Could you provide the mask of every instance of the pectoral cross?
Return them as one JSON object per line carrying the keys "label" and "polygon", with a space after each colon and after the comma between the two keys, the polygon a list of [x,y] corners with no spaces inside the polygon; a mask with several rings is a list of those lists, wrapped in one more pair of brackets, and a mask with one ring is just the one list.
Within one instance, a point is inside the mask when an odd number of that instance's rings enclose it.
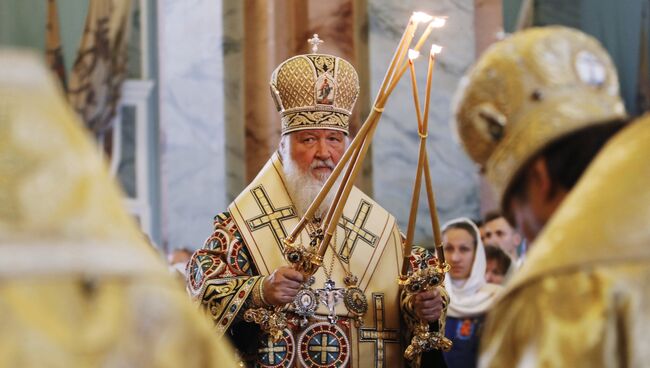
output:
{"label": "pectoral cross", "polygon": [[319,40],[318,34],[314,34],[312,38],[307,41],[312,45],[312,51],[313,53],[317,53],[318,51],[318,45],[324,42],[320,38]]}
{"label": "pectoral cross", "polygon": [[318,289],[317,292],[319,299],[327,308],[329,312],[328,318],[331,324],[336,323],[338,318],[336,315],[335,310],[336,305],[340,303],[344,297],[344,293],[343,288],[335,288],[335,282],[331,280],[327,280],[325,284],[323,289]]}

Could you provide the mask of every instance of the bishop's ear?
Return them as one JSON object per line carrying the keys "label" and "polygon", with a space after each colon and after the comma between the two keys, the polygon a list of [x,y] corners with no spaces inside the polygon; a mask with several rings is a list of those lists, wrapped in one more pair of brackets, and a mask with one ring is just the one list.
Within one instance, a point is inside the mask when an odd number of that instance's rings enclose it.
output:
{"label": "bishop's ear", "polygon": [[557,190],[549,171],[546,159],[540,156],[536,158],[528,165],[527,174],[527,186],[529,196],[536,196],[539,200],[549,201],[553,200]]}

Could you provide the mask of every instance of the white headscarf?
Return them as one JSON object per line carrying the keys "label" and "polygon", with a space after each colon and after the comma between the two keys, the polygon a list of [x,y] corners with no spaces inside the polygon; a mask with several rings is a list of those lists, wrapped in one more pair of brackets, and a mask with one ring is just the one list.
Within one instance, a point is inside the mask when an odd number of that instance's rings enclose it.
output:
{"label": "white headscarf", "polygon": [[468,224],[473,228],[476,241],[476,249],[473,263],[469,278],[462,283],[455,282],[451,280],[451,275],[448,273],[445,279],[445,286],[450,298],[450,303],[448,307],[448,315],[452,317],[469,317],[484,314],[490,307],[497,293],[501,290],[501,286],[493,284],[487,283],[485,279],[486,265],[486,257],[483,243],[480,238],[480,234],[476,225],[468,218],[461,217],[447,222],[443,227],[443,232],[453,224],[464,223]]}

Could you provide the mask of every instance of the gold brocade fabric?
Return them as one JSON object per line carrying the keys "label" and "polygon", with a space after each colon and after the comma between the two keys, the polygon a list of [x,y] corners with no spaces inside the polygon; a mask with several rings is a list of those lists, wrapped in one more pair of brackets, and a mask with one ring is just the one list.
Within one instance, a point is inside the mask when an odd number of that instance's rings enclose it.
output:
{"label": "gold brocade fabric", "polygon": [[481,367],[513,367],[517,365],[547,367],[640,367],[650,365],[650,282],[650,170],[647,163],[650,153],[650,115],[646,115],[613,137],[597,156],[532,245],[527,259],[489,315],[481,346]]}
{"label": "gold brocade fabric", "polygon": [[57,82],[41,60],[31,53],[0,49],[0,367],[235,367],[233,355],[228,346],[217,342],[178,284],[169,275],[161,258],[148,244],[131,217],[122,207],[122,198],[98,152],[65,100]]}
{"label": "gold brocade fabric", "polygon": [[479,367],[516,367],[520,364],[526,367],[591,367],[595,368],[630,367],[647,367],[650,363],[650,341],[648,337],[650,320],[650,262],[646,261],[588,267],[565,273],[558,273],[527,284],[516,291],[512,292],[493,308],[489,315],[489,320],[481,340],[481,355]]}
{"label": "gold brocade fabric", "polygon": [[4,277],[0,282],[0,367],[40,368],[45,367],[235,367],[233,353],[224,343],[216,344],[214,337],[204,321],[188,303],[180,288],[168,280],[162,272],[158,275],[126,277],[119,275],[87,279],[76,275],[56,276],[27,276],[8,280]]}
{"label": "gold brocade fabric", "polygon": [[456,128],[465,150],[471,158],[485,169],[485,174],[496,195],[496,202],[501,204],[515,177],[528,160],[554,141],[586,127],[625,118],[626,114],[619,92],[618,76],[609,55],[595,38],[574,29],[555,26],[526,29],[492,45],[480,58],[461,84],[456,112]]}

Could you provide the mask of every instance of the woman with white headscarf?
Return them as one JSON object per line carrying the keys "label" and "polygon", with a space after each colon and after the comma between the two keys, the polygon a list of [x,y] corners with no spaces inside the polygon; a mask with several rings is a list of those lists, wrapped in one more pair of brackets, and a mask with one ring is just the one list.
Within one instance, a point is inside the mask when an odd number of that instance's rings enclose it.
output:
{"label": "woman with white headscarf", "polygon": [[477,363],[479,338],[485,316],[501,286],[487,283],[485,279],[486,265],[486,259],[484,247],[481,241],[479,230],[473,222],[466,218],[457,218],[443,225],[443,240],[445,257],[451,268],[445,280],[445,286],[450,298],[450,303],[448,307],[445,335],[453,341],[453,346],[452,350],[444,354],[448,367],[452,368],[463,367],[475,367]]}

